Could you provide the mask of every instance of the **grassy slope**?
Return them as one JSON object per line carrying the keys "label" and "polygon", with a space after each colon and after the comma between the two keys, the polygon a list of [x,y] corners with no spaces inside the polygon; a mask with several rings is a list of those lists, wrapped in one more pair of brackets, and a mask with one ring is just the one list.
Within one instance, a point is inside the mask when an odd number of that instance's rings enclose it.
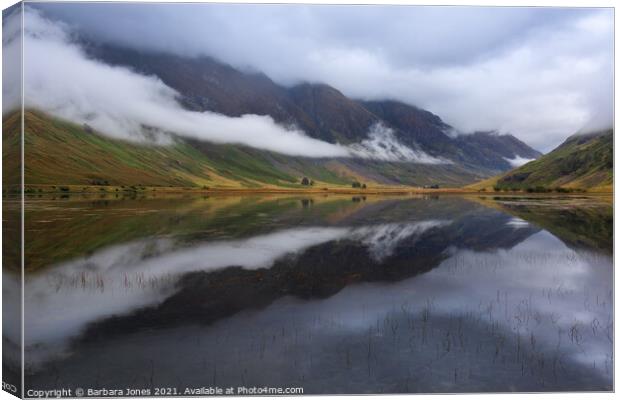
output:
{"label": "grassy slope", "polygon": [[20,141],[21,123],[21,112],[15,112],[7,118],[3,120],[2,129],[3,135],[2,156],[3,170],[2,181],[4,188],[13,187],[18,187],[21,183],[21,165],[20,161],[21,157],[21,145]]}
{"label": "grassy slope", "polygon": [[592,191],[613,191],[613,132],[609,130],[595,134],[571,136],[561,145],[549,153],[534,161],[530,162],[503,175],[485,180],[469,186],[468,188],[493,190],[493,186],[503,189],[522,189],[539,187],[552,188],[562,187],[567,188],[586,189]]}
{"label": "grassy slope", "polygon": [[[316,182],[315,188],[334,187],[350,187],[351,181],[360,180],[370,187],[419,186],[439,183],[442,187],[457,187],[484,177],[484,173],[466,169],[454,164],[428,165],[405,163],[393,163],[356,159],[313,159],[287,156],[236,145],[221,145],[178,139],[170,146],[158,146],[115,139],[85,130],[82,126],[54,118],[37,111],[26,111],[25,116],[25,182],[35,188],[42,185],[59,187],[65,185],[71,186],[71,190],[92,190],[92,185],[155,187],[200,187],[237,189],[244,188],[306,188],[300,185],[300,178],[305,175]],[[19,129],[7,129],[3,137],[4,148],[12,148],[11,144],[19,139]],[[3,165],[19,167],[18,152],[4,152]],[[19,122],[18,115],[5,118],[6,127]]]}
{"label": "grassy slope", "polygon": [[[168,147],[134,143],[111,138],[86,131],[80,126],[48,116],[38,112],[28,111],[25,115],[25,142],[26,150],[25,163],[26,185],[89,185],[96,181],[107,181],[109,185],[162,186],[232,188],[276,186],[281,187],[299,187],[299,172],[292,170],[287,171],[276,167],[270,158],[275,156],[268,153],[233,145],[204,145],[198,147],[180,139]],[[347,185],[351,180],[327,169],[303,165],[305,174],[316,181],[336,185]],[[9,131],[3,138],[3,144],[18,140],[18,132]],[[14,154],[6,154],[4,162],[14,165]]]}

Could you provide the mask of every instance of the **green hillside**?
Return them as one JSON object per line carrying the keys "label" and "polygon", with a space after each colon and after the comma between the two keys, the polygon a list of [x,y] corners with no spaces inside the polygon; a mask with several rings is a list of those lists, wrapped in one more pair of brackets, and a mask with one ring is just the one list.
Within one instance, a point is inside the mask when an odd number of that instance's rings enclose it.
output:
{"label": "green hillside", "polygon": [[[270,154],[239,146],[227,145],[209,145],[208,151],[182,139],[177,139],[172,145],[160,146],[125,141],[97,134],[89,129],[33,111],[26,111],[25,116],[25,183],[29,185],[77,185],[189,187],[247,188],[268,186],[289,187],[298,186],[300,172],[292,170],[286,171],[273,165]],[[303,172],[315,181],[337,185],[348,185],[351,180],[325,168],[313,168],[309,166]],[[5,165],[18,167],[18,152],[4,152]],[[18,139],[19,130],[15,129],[4,132],[3,143],[8,145]],[[19,116],[14,114],[5,121],[8,127]],[[14,174],[19,175],[17,169]]]}
{"label": "green hillside", "polygon": [[537,191],[560,188],[567,189],[583,189],[591,191],[611,191],[613,187],[613,130],[608,130],[589,134],[577,134],[570,137],[561,145],[549,153],[516,169],[510,171],[498,177],[489,179],[470,186],[477,189],[513,190],[522,190]]}
{"label": "green hillside", "polygon": [[[151,187],[244,188],[302,188],[301,177],[307,177],[314,182],[314,188],[331,187],[350,187],[353,181],[365,182],[370,188],[402,185],[415,186],[434,184],[456,187],[484,178],[484,173],[453,164],[429,165],[360,159],[317,159],[287,156],[238,145],[219,145],[176,137],[171,145],[164,146],[126,141],[99,134],[90,128],[52,117],[37,111],[30,110],[25,112],[25,183],[37,192],[42,186],[56,191],[71,185],[70,190],[90,191],[98,186],[114,186],[119,190]],[[19,147],[19,114],[14,114],[4,119],[5,127],[16,129],[6,129],[3,136],[4,151],[3,158],[7,176],[19,176],[19,151],[9,151]]]}

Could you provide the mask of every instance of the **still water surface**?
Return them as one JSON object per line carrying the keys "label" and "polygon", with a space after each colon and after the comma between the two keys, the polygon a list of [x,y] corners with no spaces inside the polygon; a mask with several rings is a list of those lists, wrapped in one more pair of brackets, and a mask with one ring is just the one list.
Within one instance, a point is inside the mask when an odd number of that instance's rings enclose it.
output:
{"label": "still water surface", "polygon": [[[612,390],[613,382],[613,320],[612,203],[601,198],[418,197],[338,197],[217,196],[155,199],[32,198],[26,205],[26,239],[25,326],[26,388],[47,389],[60,387],[131,388],[226,386],[304,387],[304,393],[335,393]],[[10,329],[4,339],[5,344],[19,339]],[[4,283],[4,292],[17,288],[16,284]]]}

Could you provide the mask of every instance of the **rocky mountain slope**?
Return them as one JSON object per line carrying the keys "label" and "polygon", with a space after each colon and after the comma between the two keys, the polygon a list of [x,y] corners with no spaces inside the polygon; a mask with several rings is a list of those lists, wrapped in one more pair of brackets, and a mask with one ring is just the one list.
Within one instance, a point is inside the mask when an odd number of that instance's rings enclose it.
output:
{"label": "rocky mountain slope", "polygon": [[420,150],[432,156],[443,158],[486,174],[490,174],[508,170],[514,166],[509,161],[516,158],[531,159],[539,157],[540,153],[511,135],[500,135],[493,132],[477,132],[472,135],[456,135],[454,129],[431,112],[396,101],[359,101],[349,98],[335,88],[324,84],[303,83],[292,87],[285,87],[277,84],[261,73],[242,71],[208,57],[196,58],[186,58],[160,53],[148,53],[111,46],[89,45],[87,49],[92,56],[108,64],[126,66],[144,74],[154,75],[181,94],[181,102],[188,109],[198,111],[210,111],[230,116],[249,114],[269,115],[277,122],[287,125],[294,124],[303,130],[307,135],[332,143],[352,144],[367,139],[369,129],[378,122],[392,129],[398,140],[409,147]]}

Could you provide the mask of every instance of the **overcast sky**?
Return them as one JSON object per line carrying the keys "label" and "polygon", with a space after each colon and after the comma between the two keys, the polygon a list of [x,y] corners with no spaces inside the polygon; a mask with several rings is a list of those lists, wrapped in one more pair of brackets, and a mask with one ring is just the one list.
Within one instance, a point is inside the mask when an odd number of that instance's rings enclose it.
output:
{"label": "overcast sky", "polygon": [[36,5],[46,16],[63,21],[96,39],[146,49],[170,52],[188,56],[210,55],[239,68],[262,71],[280,84],[289,85],[304,81],[329,83],[351,97],[369,99],[398,99],[430,110],[461,131],[492,130],[513,134],[539,150],[546,152],[583,127],[601,128],[611,124],[613,83],[613,9],[595,9],[371,6],[245,5],[223,4],[76,4],[49,3]]}
{"label": "overcast sky", "polygon": [[[99,132],[121,139],[171,144],[173,134],[216,143],[235,143],[295,156],[316,157],[355,157],[429,164],[449,163],[449,160],[432,157],[419,149],[406,147],[399,142],[391,129],[376,123],[366,134],[366,139],[354,144],[342,145],[311,138],[297,127],[278,124],[268,115],[246,115],[231,117],[211,112],[198,112],[185,109],[178,102],[179,94],[156,77],[143,75],[126,67],[110,66],[87,56],[78,41],[74,40],[75,31],[65,23],[48,19],[44,13],[27,6],[24,17],[24,83],[23,88],[25,107],[44,111],[52,115],[81,124],[85,123]],[[6,19],[3,29],[3,54],[8,55],[19,55],[21,44],[20,25],[21,15],[16,13]],[[10,112],[21,105],[20,97],[21,87],[19,79],[14,79],[3,86],[3,114]]]}

